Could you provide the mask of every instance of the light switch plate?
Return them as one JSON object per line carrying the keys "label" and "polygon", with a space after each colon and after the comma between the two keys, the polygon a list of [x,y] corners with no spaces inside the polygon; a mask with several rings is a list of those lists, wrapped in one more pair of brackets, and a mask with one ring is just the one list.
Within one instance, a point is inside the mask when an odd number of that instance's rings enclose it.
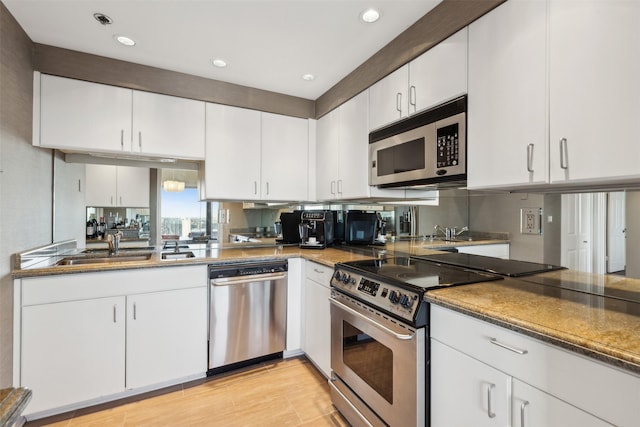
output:
{"label": "light switch plate", "polygon": [[541,234],[541,208],[521,208],[521,234]]}

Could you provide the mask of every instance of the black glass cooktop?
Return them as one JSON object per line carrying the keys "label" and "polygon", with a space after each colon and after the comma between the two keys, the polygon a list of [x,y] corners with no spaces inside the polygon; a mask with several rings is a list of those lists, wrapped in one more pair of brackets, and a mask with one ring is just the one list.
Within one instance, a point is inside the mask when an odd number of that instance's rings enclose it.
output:
{"label": "black glass cooktop", "polygon": [[347,267],[352,270],[372,278],[376,278],[401,284],[407,284],[424,289],[467,284],[502,279],[501,276],[494,275],[446,265],[442,265],[416,258],[395,257],[381,259],[356,261],[341,263],[340,266]]}
{"label": "black glass cooktop", "polygon": [[438,254],[421,256],[418,258],[434,262],[461,267],[512,277],[518,277],[547,272],[566,268],[560,266],[522,261],[514,260],[509,260],[486,256],[461,253],[446,253],[442,254]]}

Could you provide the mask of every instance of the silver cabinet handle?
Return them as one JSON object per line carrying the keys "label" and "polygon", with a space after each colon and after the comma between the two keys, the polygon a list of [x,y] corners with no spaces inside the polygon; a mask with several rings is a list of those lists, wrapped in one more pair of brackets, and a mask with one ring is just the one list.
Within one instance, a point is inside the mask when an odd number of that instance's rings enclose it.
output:
{"label": "silver cabinet handle", "polygon": [[523,402],[521,405],[520,410],[521,422],[520,427],[525,427],[525,408],[529,405],[529,401],[523,401]]}
{"label": "silver cabinet handle", "polygon": [[136,303],[134,303],[133,306],[133,320],[137,320],[137,310]]}
{"label": "silver cabinet handle", "polygon": [[416,102],[417,104],[416,95],[416,88],[413,84],[411,87],[410,85],[409,100],[409,104],[413,106],[415,111],[417,107]]}
{"label": "silver cabinet handle", "polygon": [[113,309],[113,323],[117,323],[117,305],[114,304]]}
{"label": "silver cabinet handle", "polygon": [[402,111],[402,93],[398,92],[396,96],[396,109],[401,115]]}
{"label": "silver cabinet handle", "polygon": [[114,205],[114,197],[112,196],[110,196],[110,204],[113,205]]}
{"label": "silver cabinet handle", "polygon": [[490,338],[490,343],[500,347],[511,351],[521,355],[524,355],[528,353],[528,351],[515,348],[508,345],[500,342],[495,338]]}
{"label": "silver cabinet handle", "polygon": [[487,392],[487,414],[489,418],[493,418],[497,415],[493,412],[492,407],[492,394],[494,387],[495,389],[495,384],[489,384],[489,386]]}
{"label": "silver cabinet handle", "polygon": [[337,183],[337,188],[338,194],[342,194],[343,190],[342,189],[342,182],[343,182],[342,180],[338,180]]}
{"label": "silver cabinet handle", "polygon": [[560,141],[560,167],[565,170],[568,169],[568,154],[567,139],[563,137]]}
{"label": "silver cabinet handle", "polygon": [[270,183],[266,182],[266,195],[269,195],[269,184]]}
{"label": "silver cabinet handle", "polygon": [[321,274],[324,274],[324,271],[322,270],[320,270],[316,268],[314,268],[314,272]]}
{"label": "silver cabinet handle", "polygon": [[257,181],[254,181],[254,194],[257,195],[257,191],[258,187],[257,185]]}
{"label": "silver cabinet handle", "polygon": [[336,194],[335,187],[336,181],[331,181],[331,194]]}
{"label": "silver cabinet handle", "polygon": [[121,132],[121,148],[124,152],[124,129],[122,129]]}
{"label": "silver cabinet handle", "polygon": [[123,203],[122,196],[119,197],[120,202],[120,206],[121,206],[125,205]]}
{"label": "silver cabinet handle", "polygon": [[142,150],[142,142],[141,131],[139,131],[139,148],[141,152]]}
{"label": "silver cabinet handle", "polygon": [[527,145],[527,168],[528,172],[534,172],[533,167],[533,161],[534,145],[535,144],[531,143]]}

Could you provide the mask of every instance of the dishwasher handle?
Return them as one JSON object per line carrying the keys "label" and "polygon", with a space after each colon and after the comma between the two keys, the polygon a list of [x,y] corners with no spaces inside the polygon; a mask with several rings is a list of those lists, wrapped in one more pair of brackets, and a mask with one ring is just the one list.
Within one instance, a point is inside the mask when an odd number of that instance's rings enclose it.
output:
{"label": "dishwasher handle", "polygon": [[215,286],[225,286],[252,282],[265,281],[285,279],[288,275],[285,273],[274,273],[270,274],[262,274],[241,276],[227,277],[220,278],[210,279],[210,283]]}

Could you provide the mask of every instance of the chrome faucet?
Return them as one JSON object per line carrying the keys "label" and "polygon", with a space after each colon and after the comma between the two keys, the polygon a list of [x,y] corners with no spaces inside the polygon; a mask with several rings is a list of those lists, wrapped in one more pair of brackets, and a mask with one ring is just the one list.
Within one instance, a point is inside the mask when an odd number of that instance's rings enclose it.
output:
{"label": "chrome faucet", "polygon": [[117,232],[113,234],[109,234],[106,239],[109,246],[109,253],[112,254],[116,254],[119,252],[119,248],[120,240],[122,236],[122,232],[121,231],[117,231]]}
{"label": "chrome faucet", "polygon": [[443,234],[444,240],[454,240],[458,236],[464,232],[469,230],[467,226],[465,226],[458,230],[458,227],[446,227],[444,228],[439,225],[435,225],[434,230]]}

